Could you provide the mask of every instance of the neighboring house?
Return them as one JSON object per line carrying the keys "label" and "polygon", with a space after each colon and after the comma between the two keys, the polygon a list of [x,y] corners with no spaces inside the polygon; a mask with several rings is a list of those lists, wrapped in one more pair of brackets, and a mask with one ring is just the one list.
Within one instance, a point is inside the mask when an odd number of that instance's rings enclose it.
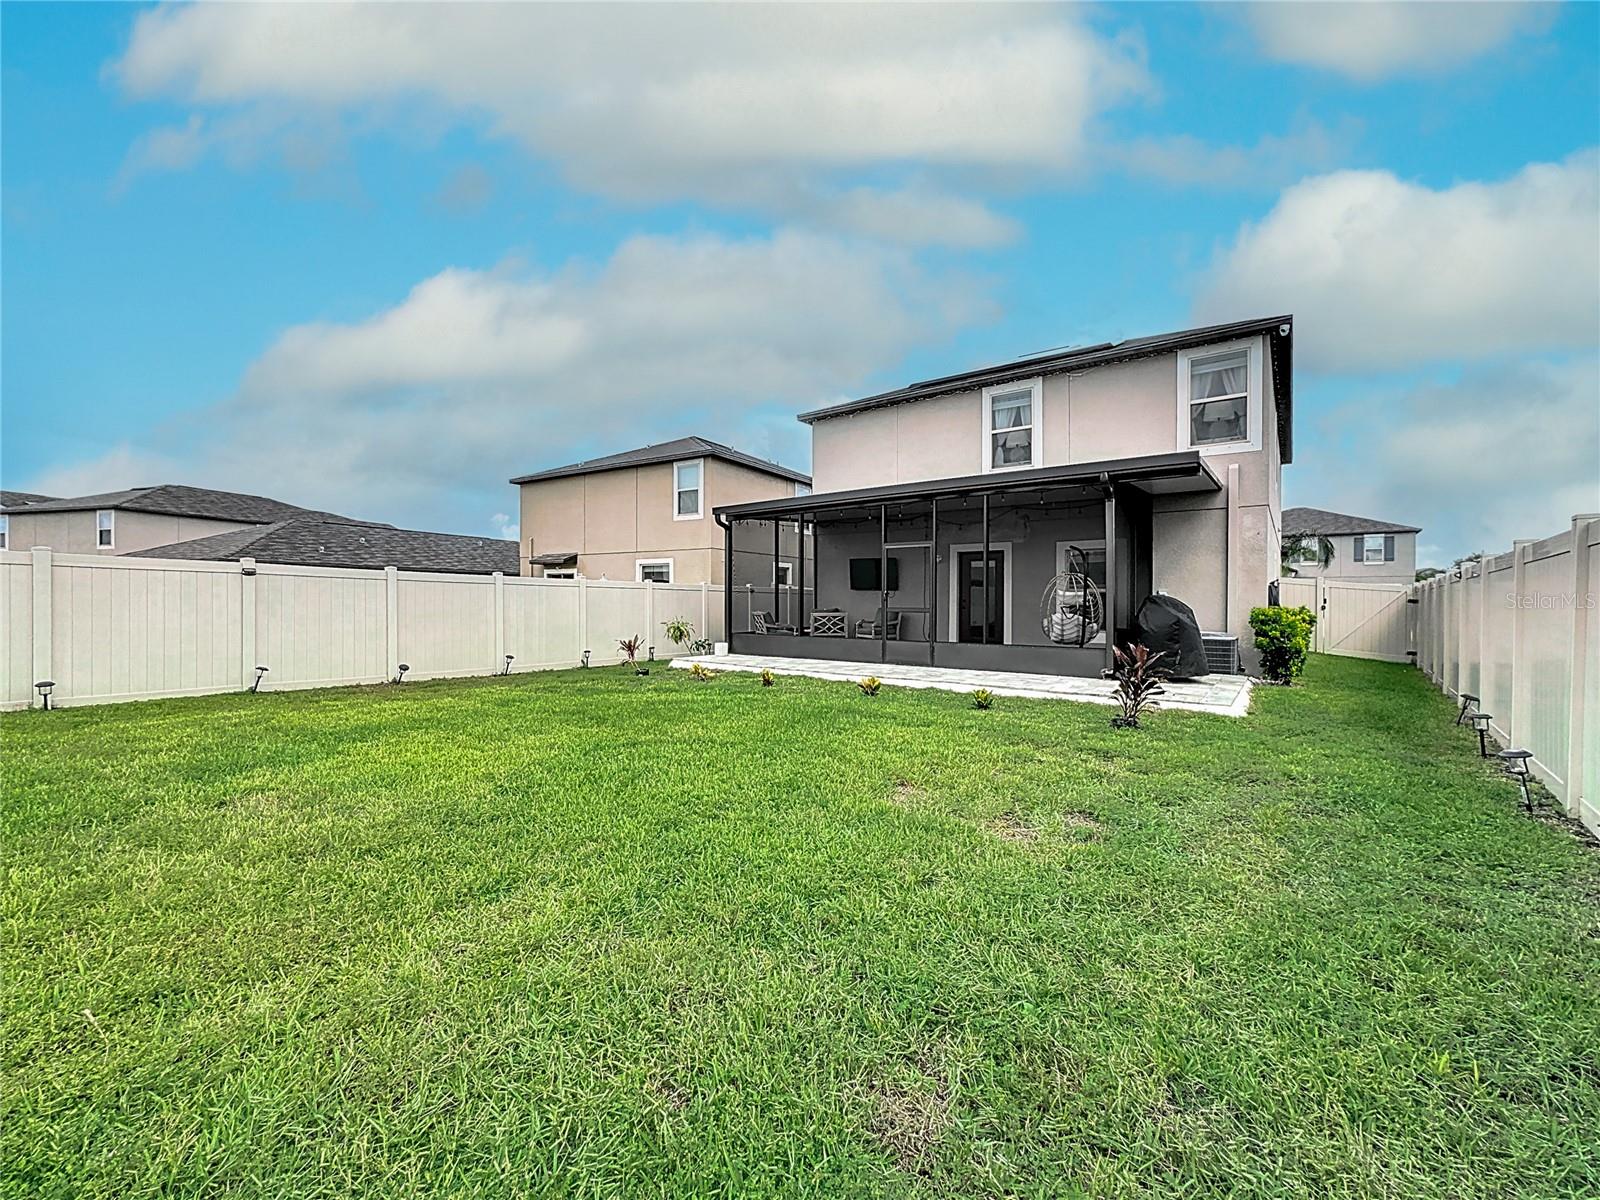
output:
{"label": "neighboring house", "polygon": [[[718,506],[715,515],[729,529],[724,556],[733,567],[725,603],[734,651],[1093,676],[1111,664],[1110,642],[1128,640],[1139,604],[1154,591],[1167,592],[1192,606],[1203,629],[1236,635],[1247,667],[1254,661],[1247,615],[1279,575],[1281,467],[1292,453],[1292,317],[1279,316],[1057,352],[952,375],[800,415],[812,430],[816,495]],[[1065,621],[1048,621],[1043,597],[1059,573],[1079,561],[1096,587],[1110,630],[1081,646]],[[797,574],[797,596],[750,594],[768,579],[774,523],[798,523],[811,538]],[[796,634],[753,632],[763,625],[795,626]],[[774,619],[755,621],[746,604]]]}
{"label": "neighboring house", "polygon": [[313,516],[306,516],[131,552],[132,556],[203,561],[236,561],[247,557],[263,563],[378,570],[390,566],[407,571],[473,574],[518,574],[518,543],[508,540],[427,532]]}
{"label": "neighboring house", "polygon": [[6,492],[0,514],[5,520],[5,548],[24,550],[44,545],[63,553],[120,555],[295,518],[316,517],[357,524],[353,519],[307,509],[261,496],[171,484],[165,484],[70,498],[30,498],[15,504],[11,498],[28,494]]}
{"label": "neighboring house", "polygon": [[723,531],[711,515],[716,506],[802,495],[809,491],[809,476],[703,438],[689,437],[513,478],[519,489],[524,574],[721,585],[725,580]]}
{"label": "neighboring house", "polygon": [[15,548],[12,544],[10,533],[10,512],[13,508],[20,509],[43,502],[52,500],[56,498],[40,494],[9,490],[0,490],[0,550]]}
{"label": "neighboring house", "polygon": [[[1421,528],[1305,507],[1286,509],[1281,516],[1284,540],[1299,539],[1301,544],[1285,556],[1287,568],[1297,577],[1338,579],[1374,582],[1414,582],[1416,569],[1416,537]],[[1332,554],[1326,563],[1319,539],[1324,539]]]}

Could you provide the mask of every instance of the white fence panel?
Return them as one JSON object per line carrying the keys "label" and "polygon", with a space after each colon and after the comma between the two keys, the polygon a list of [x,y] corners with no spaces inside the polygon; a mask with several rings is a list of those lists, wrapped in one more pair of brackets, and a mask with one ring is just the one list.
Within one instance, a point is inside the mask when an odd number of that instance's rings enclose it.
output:
{"label": "white fence panel", "polygon": [[1395,662],[1409,662],[1411,610],[1406,603],[1411,588],[1401,584],[1374,584],[1327,580],[1319,581],[1323,594],[1318,633],[1321,649],[1328,653]]}
{"label": "white fence panel", "polygon": [[1449,694],[1478,694],[1498,742],[1532,752],[1531,768],[1572,815],[1600,834],[1600,514],[1581,514],[1567,532],[1539,541],[1518,541],[1511,553],[1490,557],[1412,587],[1418,619],[1419,666]]}
{"label": "white fence panel", "polygon": [[401,661],[408,665],[407,678],[493,674],[511,654],[515,671],[578,666],[587,649],[595,665],[621,661],[619,640],[637,635],[664,657],[675,652],[663,628],[673,618],[688,620],[701,638],[725,639],[722,591],[701,586],[577,580],[552,580],[304,567],[54,554],[44,549],[30,552],[0,551],[0,707],[21,708],[38,702],[34,683],[54,680],[53,702],[68,705],[236,690],[250,686],[257,665],[267,667],[263,690],[378,682],[392,677]]}

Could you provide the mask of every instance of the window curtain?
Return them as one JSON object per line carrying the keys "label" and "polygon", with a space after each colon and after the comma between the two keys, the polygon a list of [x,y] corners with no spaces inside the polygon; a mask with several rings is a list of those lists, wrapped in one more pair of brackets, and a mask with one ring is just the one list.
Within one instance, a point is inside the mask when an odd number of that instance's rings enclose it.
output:
{"label": "window curtain", "polygon": [[1228,359],[1195,365],[1192,374],[1191,400],[1196,401],[1245,393],[1248,385],[1247,357],[1240,355]]}

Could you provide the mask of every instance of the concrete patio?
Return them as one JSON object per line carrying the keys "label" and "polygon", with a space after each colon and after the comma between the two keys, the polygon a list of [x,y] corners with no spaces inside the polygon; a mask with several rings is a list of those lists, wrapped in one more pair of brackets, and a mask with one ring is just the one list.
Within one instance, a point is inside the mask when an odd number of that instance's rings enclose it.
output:
{"label": "concrete patio", "polygon": [[[700,663],[709,669],[754,673],[769,669],[775,674],[852,682],[872,674],[890,687],[929,688],[957,692],[971,692],[983,687],[998,696],[1064,700],[1115,705],[1115,684],[1112,680],[1027,673],[923,667],[888,663],[875,663],[737,654],[675,657],[670,666],[685,669]],[[1189,681],[1165,683],[1159,706],[1235,717],[1247,715],[1252,681],[1244,676],[1212,675]]]}

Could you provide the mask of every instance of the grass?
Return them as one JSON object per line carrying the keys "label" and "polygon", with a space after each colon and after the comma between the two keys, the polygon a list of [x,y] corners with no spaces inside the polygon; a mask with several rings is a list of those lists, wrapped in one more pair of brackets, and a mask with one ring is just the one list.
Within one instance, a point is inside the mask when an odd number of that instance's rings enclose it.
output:
{"label": "grass", "polygon": [[1107,708],[1002,699],[988,712],[958,695],[800,681],[598,671],[26,713],[4,718],[4,1066],[0,1190],[28,1197],[744,1196],[1595,1197],[1600,1191],[1600,857],[1566,830],[1528,819],[1420,674],[1384,664],[1314,658],[1302,688],[1258,690],[1250,719],[1158,712],[1141,732],[1112,731]]}

